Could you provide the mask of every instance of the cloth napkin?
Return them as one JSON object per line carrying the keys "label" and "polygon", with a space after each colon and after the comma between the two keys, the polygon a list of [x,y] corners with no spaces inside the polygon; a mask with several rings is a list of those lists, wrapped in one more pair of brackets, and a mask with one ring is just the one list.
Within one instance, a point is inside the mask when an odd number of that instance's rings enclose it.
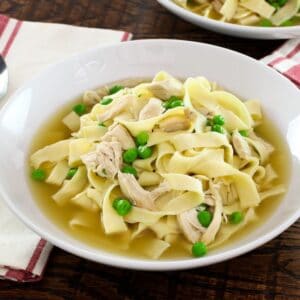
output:
{"label": "cloth napkin", "polygon": [[278,71],[288,78],[293,82],[300,88],[300,39],[294,39],[288,41],[281,46],[268,56],[264,57],[261,61]]}
{"label": "cloth napkin", "polygon": [[[5,59],[8,66],[9,74],[9,89],[8,94],[5,100],[23,83],[45,67],[74,53],[108,43],[124,41],[131,39],[131,34],[127,32],[111,30],[79,27],[59,24],[52,24],[33,22],[25,22],[0,15],[0,52]],[[6,207],[2,199],[0,199],[0,278],[13,280],[22,282],[35,281],[41,279],[52,245],[42,239],[22,224]]]}

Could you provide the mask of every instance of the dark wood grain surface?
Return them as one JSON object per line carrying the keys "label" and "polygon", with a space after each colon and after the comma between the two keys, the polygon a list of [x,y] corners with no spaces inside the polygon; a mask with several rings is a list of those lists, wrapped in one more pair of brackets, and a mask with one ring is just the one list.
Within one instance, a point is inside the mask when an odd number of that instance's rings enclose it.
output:
{"label": "dark wood grain surface", "polygon": [[[123,270],[98,264],[82,259],[56,248],[52,252],[43,280],[37,283],[23,284],[6,281],[0,281],[0,299],[145,299],[277,299],[300,299],[300,221],[277,238],[256,250],[248,254],[229,261],[205,268],[176,272],[147,272]],[[132,32],[135,39],[148,38],[169,38],[184,39],[205,42],[225,47],[242,52],[256,58],[260,58],[269,53],[280,45],[283,41],[266,41],[239,39],[210,32],[187,23],[172,15],[158,4],[155,0],[0,0],[0,13],[26,20],[50,22],[58,22],[83,26],[120,29]]]}

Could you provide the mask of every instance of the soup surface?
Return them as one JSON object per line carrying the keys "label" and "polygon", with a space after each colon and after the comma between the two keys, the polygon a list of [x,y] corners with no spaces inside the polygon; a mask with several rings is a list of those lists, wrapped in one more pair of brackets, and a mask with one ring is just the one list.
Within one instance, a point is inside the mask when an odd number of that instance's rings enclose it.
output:
{"label": "soup surface", "polygon": [[[138,84],[136,80],[120,84],[132,87],[109,94],[108,89],[101,88],[95,92],[87,92],[82,98],[68,104],[43,124],[33,140],[29,161],[29,167],[32,177],[29,181],[34,197],[45,214],[59,227],[75,238],[94,247],[128,256],[167,259],[188,257],[192,255],[201,256],[211,249],[240,238],[267,220],[279,203],[286,189],[289,175],[289,157],[287,149],[273,124],[263,116],[259,114],[260,108],[257,101],[237,102],[235,104],[244,106],[251,122],[247,129],[236,127],[244,125],[232,118],[228,111],[239,113],[232,103],[237,99],[202,78],[189,79],[176,91],[172,89],[172,99],[167,95],[160,96],[161,90],[157,88],[156,84],[163,86],[167,82],[176,85],[178,81],[162,71],[150,82]],[[135,140],[137,145],[146,143],[151,150],[147,157],[141,156],[130,162],[124,153],[129,150],[123,149],[121,170],[114,174],[91,167],[85,156],[96,151],[94,147],[104,142],[105,136],[115,128],[116,124],[122,124]],[[145,192],[151,193],[163,184],[170,186],[155,199],[154,206],[139,200],[123,187],[118,178],[124,174]],[[143,104],[132,103],[136,110],[128,115],[128,105],[114,116],[104,120],[93,119],[93,114],[102,115],[131,93],[133,88],[136,97],[126,101],[139,101]],[[205,161],[211,161],[210,168],[217,166],[216,172],[223,168],[220,174],[210,174],[192,165],[184,170],[180,161],[173,158],[180,153],[186,159],[184,165],[190,164],[188,159],[194,159],[197,167]],[[214,106],[197,100],[200,92],[208,93],[209,97],[215,92],[222,92],[221,97],[229,102],[220,101],[218,105]],[[66,155],[62,156],[57,149],[49,151],[48,145],[70,139],[79,142],[79,146],[70,145]],[[141,112],[152,99],[156,99],[164,108],[148,118],[141,118]],[[80,167],[85,169],[83,185],[77,177],[77,187],[65,188],[78,176]],[[194,139],[194,144],[187,148],[180,142],[176,144],[176,136],[187,142]],[[249,198],[242,199],[242,194],[248,193],[257,198],[255,203]],[[84,113],[79,112],[77,104],[83,102],[85,109]],[[169,132],[167,125],[175,118],[175,125]],[[124,206],[117,207],[119,197],[126,201]],[[84,118],[89,118],[96,122],[86,125]],[[209,141],[210,147],[204,147],[203,142],[207,137]],[[135,126],[139,123],[138,129],[131,128],[128,119]],[[244,142],[245,149],[238,149],[238,145]],[[120,142],[117,137],[107,143]],[[157,109],[150,107],[150,115]],[[218,197],[222,208],[218,211]],[[148,122],[157,118],[150,127]],[[210,98],[211,104],[217,98]],[[241,116],[240,120],[245,122],[245,117]],[[184,125],[177,127],[182,120]],[[89,149],[86,143],[93,144]],[[249,149],[248,157],[244,152]],[[73,110],[82,115],[77,116]],[[195,90],[190,85],[195,84]],[[67,166],[62,167],[62,161]],[[252,142],[251,138],[259,142]],[[208,237],[204,233],[211,233]]]}

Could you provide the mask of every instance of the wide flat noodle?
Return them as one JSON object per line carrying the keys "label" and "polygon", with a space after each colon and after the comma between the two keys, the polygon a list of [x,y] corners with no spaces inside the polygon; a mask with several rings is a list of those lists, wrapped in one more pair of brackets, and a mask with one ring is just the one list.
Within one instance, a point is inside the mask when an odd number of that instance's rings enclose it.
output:
{"label": "wide flat noodle", "polygon": [[30,160],[31,165],[35,168],[38,168],[42,163],[47,162],[52,162],[57,163],[67,158],[68,158],[69,152],[69,145],[71,141],[70,139],[66,139],[68,140],[63,140],[47,146],[35,152],[31,155]]}
{"label": "wide flat noodle", "polygon": [[84,209],[85,210],[93,212],[95,212],[99,211],[99,207],[97,203],[94,199],[92,199],[88,196],[87,189],[85,189],[85,190],[75,196],[71,199],[71,202]]}
{"label": "wide flat noodle", "polygon": [[178,152],[175,152],[173,156],[170,159],[168,163],[167,168],[168,172],[173,173],[180,173],[185,174],[192,173],[197,174],[199,173],[198,169],[198,165],[205,162],[209,160],[223,162],[224,160],[224,150],[222,149],[205,149],[192,156],[186,156]]}
{"label": "wide flat noodle", "polygon": [[83,138],[77,138],[79,139],[74,139],[70,141],[69,148],[69,165],[72,167],[82,164],[81,157],[83,155],[91,151],[95,148],[95,146],[89,139]]}
{"label": "wide flat noodle", "polygon": [[95,219],[96,218],[91,218],[91,213],[86,212],[82,211],[84,212],[79,212],[75,214],[71,220],[69,222],[69,226],[73,229],[90,229],[94,228],[98,226],[98,224]]}
{"label": "wide flat noodle", "polygon": [[124,218],[127,223],[138,223],[138,222],[142,223],[146,225],[151,225],[157,223],[157,222],[161,217],[165,215],[165,213],[164,212],[152,211],[142,208],[137,207],[133,206],[131,210]]}
{"label": "wide flat noodle", "polygon": [[268,190],[264,191],[260,193],[259,193],[261,200],[261,201],[266,199],[267,198],[275,196],[282,194],[286,192],[286,189],[284,185],[277,185],[279,186],[274,186]]}
{"label": "wide flat noodle", "polygon": [[162,239],[166,236],[170,234],[178,233],[178,229],[170,224],[168,221],[167,217],[160,219],[158,222],[148,227],[156,234],[157,238]]}
{"label": "wide flat noodle", "polygon": [[73,197],[77,194],[81,192],[86,185],[87,183],[86,169],[84,166],[80,166],[74,176],[69,180],[65,180],[63,185],[52,197],[57,203],[61,205],[66,203],[69,199]]}
{"label": "wide flat noodle", "polygon": [[46,183],[51,184],[58,185],[58,186],[62,184],[66,177],[69,170],[68,162],[65,160],[62,161],[57,163],[51,171],[51,172],[46,180]]}
{"label": "wide flat noodle", "polygon": [[207,161],[198,166],[199,173],[212,178],[228,176],[231,176],[235,184],[241,205],[244,208],[257,206],[261,200],[258,193],[255,183],[249,175],[239,171],[234,168],[229,164],[220,162],[211,161]]}
{"label": "wide flat noodle", "polygon": [[62,122],[72,131],[77,131],[80,127],[80,117],[73,111],[68,114],[68,115],[63,118]]}
{"label": "wide flat noodle", "polygon": [[163,114],[156,117],[151,118],[144,120],[137,121],[133,121],[117,120],[118,121],[128,129],[133,136],[135,136],[141,132],[143,131],[147,131],[149,132],[153,130],[154,126],[159,124],[160,122],[161,121],[169,117],[174,116],[184,116],[185,118],[185,108],[183,107],[180,107],[168,110]]}
{"label": "wide flat noodle", "polygon": [[275,8],[266,1],[264,0],[245,0],[241,1],[240,5],[252,11],[257,13],[261,16],[268,19],[271,17],[275,10]]}
{"label": "wide flat noodle", "polygon": [[169,215],[176,215],[185,211],[193,208],[199,205],[200,204],[204,201],[202,195],[199,193],[189,191],[184,193],[183,194],[171,199],[163,205],[161,206],[160,207],[161,212],[164,212]]}
{"label": "wide flat noodle", "polygon": [[225,160],[232,163],[233,155],[233,150],[226,137],[227,136],[214,132],[207,132],[205,133],[198,133],[194,134],[190,133],[183,133],[176,136],[170,138],[169,142],[174,146],[176,150],[181,151],[187,150],[195,148],[217,148],[224,147],[225,151]]}
{"label": "wide flat noodle", "polygon": [[216,234],[216,239],[209,245],[209,249],[215,248],[216,247],[220,245],[226,241],[233,235],[244,227],[250,222],[256,221],[257,217],[253,208],[249,208],[246,213],[244,217],[243,221],[238,224],[229,224],[231,223],[226,224],[222,224],[222,225],[217,235]]}
{"label": "wide flat noodle", "polygon": [[300,0],[289,0],[282,8],[278,9],[278,10],[270,19],[270,20],[273,24],[278,26],[282,24],[284,22],[290,19],[294,16],[296,15],[299,10],[300,6]]}
{"label": "wide flat noodle", "polygon": [[[208,84],[203,84],[203,77],[198,77],[196,78],[188,78],[185,83],[188,92],[190,96],[191,101],[193,105],[197,110],[203,107],[213,112],[218,112],[220,106],[224,109],[228,110],[235,114],[241,121],[242,126],[234,129],[242,130],[250,128],[251,124],[251,117],[248,112],[243,102],[236,97],[232,94],[224,91],[210,91],[210,84],[208,90]],[[232,127],[229,120],[225,119],[225,128]]]}
{"label": "wide flat noodle", "polygon": [[181,174],[171,173],[169,174],[161,174],[162,176],[167,182],[172,190],[187,191],[195,192],[202,196],[203,194],[201,181],[190,176]]}
{"label": "wide flat noodle", "polygon": [[225,1],[220,11],[220,13],[224,15],[226,19],[227,20],[231,20],[234,16],[236,12],[238,5],[238,0],[225,0]]}
{"label": "wide flat noodle", "polygon": [[160,175],[154,172],[142,171],[139,175],[138,181],[141,186],[150,186],[159,185],[160,181],[161,183],[162,178]]}
{"label": "wide flat noodle", "polygon": [[117,184],[112,184],[107,190],[104,197],[103,201],[102,212],[102,219],[105,233],[108,234],[122,233],[127,231],[128,229],[123,217],[117,214],[116,210],[113,207],[113,201],[112,192],[117,186]]}
{"label": "wide flat noodle", "polygon": [[84,138],[91,142],[100,141],[102,136],[107,132],[107,128],[105,126],[95,125],[89,125],[91,126],[86,126],[80,129],[81,130],[77,133],[73,135],[77,137],[78,138]]}
{"label": "wide flat noodle", "polygon": [[141,244],[139,248],[139,249],[143,254],[152,259],[156,259],[160,257],[163,253],[165,251],[170,247],[170,244],[160,239],[156,238],[147,238]]}

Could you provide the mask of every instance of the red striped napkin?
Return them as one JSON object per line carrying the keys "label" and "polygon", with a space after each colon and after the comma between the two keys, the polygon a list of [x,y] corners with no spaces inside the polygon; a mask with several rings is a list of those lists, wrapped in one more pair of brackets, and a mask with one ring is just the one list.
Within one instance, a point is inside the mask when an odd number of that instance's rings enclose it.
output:
{"label": "red striped napkin", "polygon": [[[6,100],[23,83],[45,67],[72,54],[107,43],[126,41],[131,38],[131,34],[127,32],[92,28],[87,28],[58,24],[52,24],[33,22],[25,22],[0,15],[0,52],[7,62],[10,77],[9,90]],[[52,245],[42,239],[22,224],[6,207],[0,197],[0,278],[24,282],[40,280],[44,270]],[[1,100],[1,104],[6,101]]]}
{"label": "red striped napkin", "polygon": [[268,65],[276,70],[281,73],[292,81],[300,88],[300,39],[294,39],[288,41],[269,55],[263,58],[261,61]]}

